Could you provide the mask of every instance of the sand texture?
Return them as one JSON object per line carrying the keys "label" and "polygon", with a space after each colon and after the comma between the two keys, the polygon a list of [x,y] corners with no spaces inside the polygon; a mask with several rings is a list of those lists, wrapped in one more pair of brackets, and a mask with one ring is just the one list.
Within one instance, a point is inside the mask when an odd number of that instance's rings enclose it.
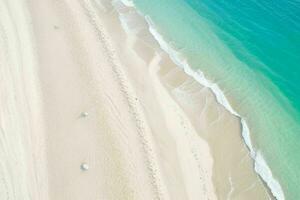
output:
{"label": "sand texture", "polygon": [[131,200],[144,200],[161,199],[165,200],[204,199],[268,199],[268,193],[253,169],[253,162],[250,158],[249,153],[241,138],[241,127],[238,119],[219,105],[210,90],[202,86],[178,67],[160,47],[150,33],[146,22],[134,9],[126,6],[119,1],[101,0],[0,0],[0,199],[7,200]]}

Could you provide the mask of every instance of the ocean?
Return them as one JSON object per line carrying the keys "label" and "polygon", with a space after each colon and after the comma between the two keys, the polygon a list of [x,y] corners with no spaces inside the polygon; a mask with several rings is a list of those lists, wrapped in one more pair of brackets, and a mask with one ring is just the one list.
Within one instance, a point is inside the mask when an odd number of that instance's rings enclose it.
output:
{"label": "ocean", "polygon": [[[273,194],[278,199],[300,199],[300,63],[300,0],[270,0],[258,1],[254,0],[246,1],[236,0],[232,1],[186,0],[134,0],[133,3],[136,8],[147,20],[151,26],[150,30],[163,48],[172,56],[174,61],[200,82],[213,90],[218,100],[222,104],[231,112],[240,117],[243,130],[243,138],[255,162],[254,168],[268,186]],[[132,3],[126,1],[128,5]]]}

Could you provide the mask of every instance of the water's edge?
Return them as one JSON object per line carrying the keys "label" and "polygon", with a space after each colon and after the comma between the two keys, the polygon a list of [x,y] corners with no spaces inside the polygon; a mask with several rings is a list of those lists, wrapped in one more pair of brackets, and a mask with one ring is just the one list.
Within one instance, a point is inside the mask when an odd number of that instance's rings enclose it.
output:
{"label": "water's edge", "polygon": [[145,16],[143,13],[139,12],[132,1],[124,0],[120,0],[124,5],[135,9],[140,15],[144,17],[148,25],[149,30],[152,35],[159,44],[162,50],[166,52],[177,66],[183,69],[185,73],[192,77],[198,82],[202,85],[209,88],[215,96],[217,101],[221,105],[232,114],[236,116],[240,119],[242,130],[242,136],[245,143],[249,151],[250,155],[254,162],[254,170],[261,178],[266,184],[269,188],[274,197],[279,200],[283,200],[285,199],[283,191],[279,182],[274,178],[270,169],[262,154],[259,150],[254,149],[251,141],[249,128],[247,124],[245,119],[233,109],[226,97],[222,91],[217,84],[212,82],[205,77],[204,73],[200,70],[193,70],[188,63],[188,61],[184,59],[184,57],[165,41],[163,37],[157,30],[154,24],[149,16]]}

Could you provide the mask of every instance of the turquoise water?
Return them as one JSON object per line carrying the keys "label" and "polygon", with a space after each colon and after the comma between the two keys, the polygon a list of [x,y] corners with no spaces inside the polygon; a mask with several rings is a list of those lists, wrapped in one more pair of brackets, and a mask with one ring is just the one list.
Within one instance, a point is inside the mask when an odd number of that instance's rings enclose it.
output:
{"label": "turquoise water", "polygon": [[[281,198],[280,190],[282,189],[286,199],[300,199],[300,68],[300,2],[288,0],[240,1],[178,0],[134,0],[135,6],[145,15],[150,17],[157,30],[170,45],[186,58],[189,64],[195,71],[200,70],[205,74],[206,78],[218,84],[230,102],[232,106],[246,121],[249,127],[252,143],[256,151],[254,158],[262,154],[272,172],[272,177],[264,176],[266,170],[262,170],[258,161],[255,167],[272,190],[273,194],[279,199]],[[280,183],[281,188],[276,188],[275,179]]]}

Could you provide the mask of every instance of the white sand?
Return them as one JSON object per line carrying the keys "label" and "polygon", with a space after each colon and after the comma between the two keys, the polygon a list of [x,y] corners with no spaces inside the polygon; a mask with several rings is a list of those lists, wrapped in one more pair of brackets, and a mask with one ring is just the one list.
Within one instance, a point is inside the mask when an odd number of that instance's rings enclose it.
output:
{"label": "white sand", "polygon": [[0,200],[15,199],[29,200],[30,199],[48,199],[46,163],[44,139],[45,139],[44,124],[42,116],[42,106],[40,101],[38,80],[37,79],[37,62],[31,32],[28,25],[31,21],[27,11],[21,1],[7,0],[0,2]]}
{"label": "white sand", "polygon": [[[170,60],[147,30],[145,24],[132,9],[128,9],[115,0],[114,8],[109,0],[29,0],[26,4],[19,0],[0,0],[0,103],[1,107],[0,114],[0,199],[53,199],[57,200],[140,199],[252,199],[256,197],[266,200],[267,194],[262,184],[253,171],[251,161],[240,137],[240,128],[237,120],[218,105],[211,93],[186,75],[176,66]],[[127,16],[129,12],[135,21],[126,33],[122,27],[115,9]],[[224,142],[217,140],[222,133],[231,140]],[[231,154],[228,159],[219,153]],[[237,162],[243,162],[239,167],[235,167]]]}

